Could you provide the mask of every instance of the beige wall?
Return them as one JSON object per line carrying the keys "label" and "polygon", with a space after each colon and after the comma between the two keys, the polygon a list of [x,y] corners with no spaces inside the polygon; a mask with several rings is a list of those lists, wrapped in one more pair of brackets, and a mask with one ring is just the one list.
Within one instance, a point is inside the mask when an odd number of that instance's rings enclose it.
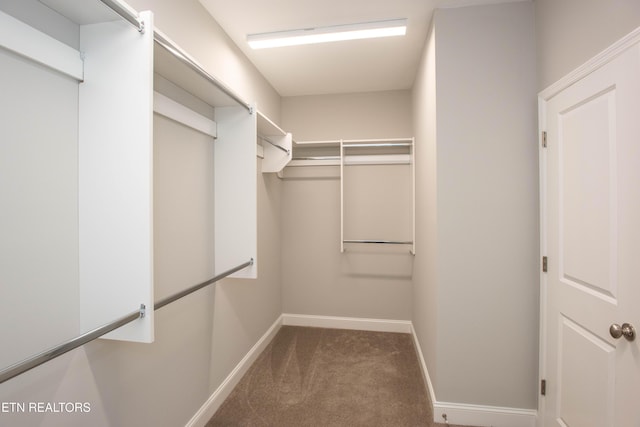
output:
{"label": "beige wall", "polygon": [[413,315],[412,320],[432,384],[437,385],[438,289],[438,240],[437,215],[438,211],[437,194],[437,153],[436,134],[437,130],[436,91],[436,37],[435,24],[433,23],[427,39],[413,90],[413,119],[416,141],[416,254],[413,273]]}
{"label": "beige wall", "polygon": [[[439,10],[435,16],[435,66],[432,41],[426,45],[424,63],[414,94],[414,104],[417,108],[416,133],[419,137],[420,161],[425,167],[434,166],[426,153],[437,154],[437,171],[425,169],[419,183],[421,232],[436,239],[435,249],[427,252],[425,262],[416,263],[416,299],[414,319],[422,348],[426,351],[438,401],[518,408],[536,408],[538,298],[537,283],[538,230],[535,60],[533,5],[527,2],[499,5]],[[433,109],[434,96],[436,109],[435,149],[432,130],[427,125]],[[437,74],[434,95],[432,75],[434,66]],[[429,204],[436,204],[435,215],[430,209]],[[424,302],[435,297],[437,302]]]}
{"label": "beige wall", "polygon": [[[350,247],[344,254],[340,252],[340,184],[338,167],[290,167],[285,170],[282,205],[283,225],[283,310],[287,313],[317,315],[410,320],[412,287],[411,273],[413,260],[406,247],[397,248],[381,247]],[[387,92],[283,98],[282,106],[282,123],[284,128],[293,132],[295,140],[312,140],[401,137],[412,136],[410,91],[392,91]],[[375,236],[349,236],[348,233],[360,233],[379,232],[388,236],[406,235],[410,208],[410,182],[407,173],[409,166],[352,166],[345,174],[345,195],[350,199],[345,218],[345,238],[375,238]],[[400,204],[379,204],[392,194],[385,195],[385,183],[396,182],[396,195]],[[364,221],[357,218],[365,215],[363,209],[370,212]]]}
{"label": "beige wall", "polygon": [[625,0],[535,0],[537,50],[538,54],[538,89],[541,90],[552,84],[640,25],[640,2]]}
{"label": "beige wall", "polygon": [[410,91],[387,91],[383,92],[290,97],[282,98],[282,127],[293,134],[295,141],[369,138],[400,137],[411,136],[411,118]]}

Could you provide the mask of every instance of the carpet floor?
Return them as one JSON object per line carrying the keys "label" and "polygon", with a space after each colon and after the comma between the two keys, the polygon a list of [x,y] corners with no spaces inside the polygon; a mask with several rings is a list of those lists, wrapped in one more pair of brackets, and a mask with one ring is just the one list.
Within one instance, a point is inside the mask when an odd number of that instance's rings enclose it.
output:
{"label": "carpet floor", "polygon": [[434,427],[432,409],[423,379],[412,338],[409,334],[283,326],[208,423],[206,427],[227,426],[278,427],[355,426],[416,426]]}

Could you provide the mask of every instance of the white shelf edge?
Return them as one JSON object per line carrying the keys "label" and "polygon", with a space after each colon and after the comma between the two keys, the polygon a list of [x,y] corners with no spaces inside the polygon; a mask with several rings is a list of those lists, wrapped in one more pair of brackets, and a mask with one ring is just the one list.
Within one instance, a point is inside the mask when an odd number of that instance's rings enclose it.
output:
{"label": "white shelf edge", "polygon": [[[344,166],[359,165],[411,165],[411,155],[407,154],[397,154],[393,155],[344,155]],[[334,156],[337,158],[325,159],[293,159],[287,166],[293,167],[312,166],[340,166],[340,160],[338,156]]]}
{"label": "white shelf edge", "polygon": [[318,166],[340,166],[340,159],[336,160],[292,160],[286,167],[295,167]]}
{"label": "white shelf edge", "polygon": [[217,137],[217,126],[215,121],[211,120],[206,117],[199,114],[183,105],[160,93],[154,91],[154,99],[153,104],[154,112],[184,125],[208,136],[215,138]]}
{"label": "white shelf edge", "polygon": [[333,140],[309,140],[295,141],[296,145],[305,146],[339,146],[341,141],[345,144],[368,143],[380,143],[401,142],[410,143],[414,141],[412,137],[395,137],[393,138],[363,139],[355,139]]}
{"label": "white shelf edge", "polygon": [[306,146],[304,145],[311,146],[339,146],[340,142],[340,140],[318,140],[316,141],[310,140],[306,141],[295,141],[295,145]]}
{"label": "white shelf edge", "polygon": [[5,49],[52,69],[79,81],[84,81],[84,66],[80,52],[46,34],[39,31],[8,14],[0,11],[0,46]]}
{"label": "white shelf edge", "polygon": [[283,170],[292,159],[292,144],[293,142],[292,135],[283,130],[263,113],[257,109],[257,137],[266,141],[262,144],[263,152],[262,173],[277,173]]}
{"label": "white shelf edge", "polygon": [[284,136],[288,133],[283,130],[263,113],[258,110],[258,134],[265,136]]}
{"label": "white shelf edge", "polygon": [[344,161],[345,165],[411,165],[411,155],[407,154],[389,154],[387,155],[344,155]]}

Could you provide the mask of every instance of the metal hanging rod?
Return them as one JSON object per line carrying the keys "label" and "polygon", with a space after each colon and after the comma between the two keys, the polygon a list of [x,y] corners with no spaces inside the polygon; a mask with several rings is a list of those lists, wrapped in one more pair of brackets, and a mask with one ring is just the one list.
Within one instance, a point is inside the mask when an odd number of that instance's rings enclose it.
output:
{"label": "metal hanging rod", "polygon": [[288,154],[290,153],[290,150],[283,147],[275,143],[266,137],[262,135],[258,135],[262,140],[268,143],[278,149]]}
{"label": "metal hanging rod", "polygon": [[171,303],[200,289],[216,282],[234,273],[254,264],[253,258],[248,261],[236,267],[222,273],[206,281],[179,292],[154,303],[154,310],[157,310]]}
{"label": "metal hanging rod", "polygon": [[[57,346],[44,351],[36,355],[15,364],[0,372],[0,384],[23,373],[47,362],[119,328],[145,316],[145,306],[141,305],[140,309],[105,325],[99,327]],[[191,287],[175,294],[160,301],[154,303],[154,311],[167,305],[208,285],[216,282],[228,276],[253,264],[253,257],[250,261],[224,272],[207,281]]]}
{"label": "metal hanging rod", "polygon": [[304,157],[296,157],[292,158],[292,162],[294,160],[312,160],[316,161],[333,160],[340,160],[340,156],[308,156]]}
{"label": "metal hanging rod", "polygon": [[15,364],[0,372],[0,384],[27,371],[47,362],[100,337],[137,319],[144,317],[145,308],[142,305],[139,310],[131,313],[115,321],[97,328],[55,347],[44,351],[36,355]]}
{"label": "metal hanging rod", "polygon": [[144,32],[145,30],[144,22],[140,19],[137,13],[133,10],[127,7],[120,2],[116,0],[99,0],[104,4],[124,19],[129,22],[137,28],[139,32]]}
{"label": "metal hanging rod", "polygon": [[[206,80],[217,87],[224,93],[245,108],[251,113],[253,113],[253,107],[241,98],[228,87],[205,70],[183,50],[158,31],[154,29],[154,41],[159,45],[165,49],[181,62]],[[99,0],[104,4],[133,25],[141,32],[145,31],[144,23],[135,11],[126,7],[117,0]]]}
{"label": "metal hanging rod", "polygon": [[378,240],[343,240],[343,243],[348,243],[369,244],[384,244],[405,245],[413,245],[413,241],[400,241]]}
{"label": "metal hanging rod", "polygon": [[412,146],[412,143],[398,142],[391,142],[385,143],[382,142],[378,143],[358,143],[342,144],[343,148],[366,148],[377,147],[375,148],[382,147],[408,147]]}

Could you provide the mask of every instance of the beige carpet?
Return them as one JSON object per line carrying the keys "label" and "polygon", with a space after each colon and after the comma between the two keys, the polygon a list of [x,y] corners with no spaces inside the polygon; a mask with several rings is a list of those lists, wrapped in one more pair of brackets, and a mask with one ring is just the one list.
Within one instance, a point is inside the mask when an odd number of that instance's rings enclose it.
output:
{"label": "beige carpet", "polygon": [[407,334],[283,326],[278,333],[209,422],[206,427],[225,426],[285,427],[292,426],[434,426],[432,411],[411,336]]}

